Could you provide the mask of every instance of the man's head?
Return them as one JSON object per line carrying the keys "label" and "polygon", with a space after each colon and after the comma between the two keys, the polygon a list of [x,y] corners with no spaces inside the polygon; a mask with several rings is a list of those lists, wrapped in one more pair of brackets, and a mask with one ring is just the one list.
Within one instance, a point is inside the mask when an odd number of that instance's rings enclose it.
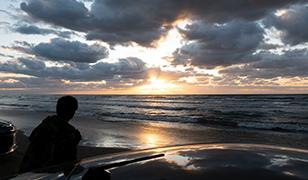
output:
{"label": "man's head", "polygon": [[73,118],[74,115],[76,110],[78,109],[78,103],[77,99],[72,96],[64,96],[60,98],[59,98],[57,102],[57,106],[56,109],[57,115],[63,119],[63,120],[68,121]]}

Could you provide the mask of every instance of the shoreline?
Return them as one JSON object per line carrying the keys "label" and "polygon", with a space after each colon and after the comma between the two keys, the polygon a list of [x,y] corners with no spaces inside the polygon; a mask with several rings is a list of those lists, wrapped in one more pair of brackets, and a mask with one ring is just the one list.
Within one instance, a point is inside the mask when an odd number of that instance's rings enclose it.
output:
{"label": "shoreline", "polygon": [[[308,134],[289,133],[252,130],[245,130],[237,128],[216,128],[204,126],[195,126],[183,124],[143,122],[116,122],[97,120],[92,117],[80,117],[77,115],[70,123],[74,126],[79,129],[82,135],[83,139],[78,147],[78,157],[79,159],[101,155],[105,154],[122,152],[132,150],[137,150],[176,145],[199,143],[247,143],[272,145],[295,148],[308,149]],[[7,110],[0,110],[0,119],[11,121],[17,127],[17,143],[18,147],[16,151],[5,157],[0,159],[0,177],[16,173],[20,162],[27,147],[28,140],[27,136],[44,118],[52,113],[25,111]]]}
{"label": "shoreline", "polygon": [[[110,121],[98,120],[92,117],[80,117],[77,113],[73,120],[69,122],[80,131],[83,137],[80,143],[81,146],[111,148],[122,148],[136,150],[175,145],[179,145],[195,143],[250,143],[274,145],[296,148],[308,149],[308,133],[281,132],[279,131],[269,131],[250,129],[226,127],[214,127],[202,125],[193,125],[189,124],[152,122],[142,121],[138,122],[134,121]],[[33,129],[45,118],[53,113],[9,110],[0,110],[0,119],[11,121],[16,126],[17,130],[23,131],[25,135],[29,136]]]}

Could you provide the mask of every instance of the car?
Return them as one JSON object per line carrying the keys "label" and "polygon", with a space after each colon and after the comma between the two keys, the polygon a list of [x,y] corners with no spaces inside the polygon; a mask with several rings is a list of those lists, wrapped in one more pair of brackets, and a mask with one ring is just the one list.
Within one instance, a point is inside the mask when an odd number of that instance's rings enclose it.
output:
{"label": "car", "polygon": [[175,179],[179,180],[212,179],[233,179],[242,180],[251,179],[255,180],[264,179],[288,179],[295,180],[308,179],[308,152],[307,150],[268,145],[252,144],[196,144],[194,145],[188,145],[160,148],[107,155],[89,158],[72,165],[69,171],[61,170],[55,167],[38,170],[35,172],[30,172],[14,177],[13,179],[86,179],[106,179],[117,180],[121,179],[128,180],[168,180]]}
{"label": "car", "polygon": [[0,154],[1,156],[14,152],[17,147],[16,144],[16,128],[13,124],[9,122],[4,120],[0,120]]}

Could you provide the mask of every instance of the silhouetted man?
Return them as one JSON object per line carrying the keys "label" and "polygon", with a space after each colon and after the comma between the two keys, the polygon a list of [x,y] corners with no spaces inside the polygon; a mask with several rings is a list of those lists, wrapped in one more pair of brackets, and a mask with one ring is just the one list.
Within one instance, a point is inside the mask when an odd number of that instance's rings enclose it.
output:
{"label": "silhouetted man", "polygon": [[24,157],[23,161],[21,165],[20,172],[26,172],[34,169],[47,167],[49,166],[77,160],[77,146],[81,138],[80,132],[68,123],[73,117],[78,107],[77,99],[71,96],[64,96],[58,99],[56,110],[57,115],[49,116],[42,121],[32,132],[29,138],[30,144],[28,149]]}

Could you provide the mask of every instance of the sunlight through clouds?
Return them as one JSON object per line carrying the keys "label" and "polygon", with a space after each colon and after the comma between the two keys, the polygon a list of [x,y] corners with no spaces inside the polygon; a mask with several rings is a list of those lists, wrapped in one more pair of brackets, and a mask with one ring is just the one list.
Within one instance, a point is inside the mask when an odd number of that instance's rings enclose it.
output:
{"label": "sunlight through clouds", "polygon": [[[307,60],[308,48],[307,20],[308,16],[307,4],[303,1],[275,1],[270,3],[251,1],[237,0],[241,6],[228,6],[227,1],[210,2],[206,1],[156,1],[152,3],[140,2],[102,1],[53,0],[55,1],[36,0],[4,1],[0,6],[0,40],[0,76],[3,82],[11,82],[9,88],[20,87],[22,83],[28,88],[33,87],[37,88],[39,83],[44,88],[55,92],[67,91],[74,87],[74,92],[96,92],[135,93],[145,94],[150,93],[164,94],[177,93],[223,93],[218,87],[223,87],[227,94],[228,89],[242,93],[247,93],[250,89],[258,87],[268,89],[272,92],[286,91],[291,79],[297,79],[296,87],[301,86],[305,88],[308,64]],[[44,85],[52,81],[55,85],[53,90]],[[15,74],[16,84],[13,80],[7,74]],[[290,91],[296,91],[290,87]]]}
{"label": "sunlight through clouds", "polygon": [[[150,48],[140,46],[134,42],[132,46],[117,46],[113,47],[110,51],[110,55],[115,61],[120,58],[134,56],[141,59],[145,62],[146,62],[149,67],[157,67],[171,64],[169,62],[165,60],[165,57],[172,55],[172,54],[175,50],[183,45],[183,38],[176,27],[174,27],[174,28],[170,30],[165,38],[160,39],[157,43],[156,47]],[[189,22],[185,20],[186,21],[180,21],[178,22],[181,27],[185,27]]]}

